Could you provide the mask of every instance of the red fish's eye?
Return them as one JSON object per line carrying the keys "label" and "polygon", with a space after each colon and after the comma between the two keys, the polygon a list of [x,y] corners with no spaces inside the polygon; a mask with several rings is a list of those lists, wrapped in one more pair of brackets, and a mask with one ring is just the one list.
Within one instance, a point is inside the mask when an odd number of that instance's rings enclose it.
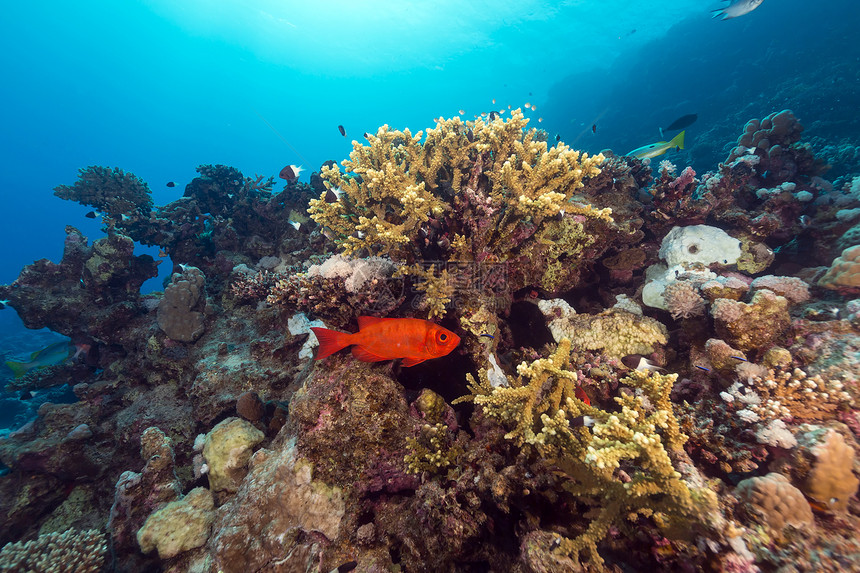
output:
{"label": "red fish's eye", "polygon": [[440,333],[438,337],[440,342],[445,342],[448,338],[447,334],[443,332],[441,333]]}

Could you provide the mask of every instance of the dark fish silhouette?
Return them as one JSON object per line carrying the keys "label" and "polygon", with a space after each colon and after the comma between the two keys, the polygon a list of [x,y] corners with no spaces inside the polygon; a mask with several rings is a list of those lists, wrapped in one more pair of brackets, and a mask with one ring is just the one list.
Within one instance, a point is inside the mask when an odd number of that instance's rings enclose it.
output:
{"label": "dark fish silhouette", "polygon": [[369,139],[370,136],[369,135],[367,132],[364,132],[364,137],[365,139]]}
{"label": "dark fish silhouette", "polygon": [[290,183],[294,182],[298,179],[299,175],[303,169],[299,166],[291,165],[287,165],[279,172],[279,177],[285,180]]}
{"label": "dark fish silhouette", "polygon": [[677,119],[664,129],[667,131],[677,131],[685,128],[693,124],[697,119],[697,114],[687,114]]}
{"label": "dark fish silhouette", "polygon": [[556,137],[555,138],[558,143],[561,139],[561,138],[560,134],[556,134]]}
{"label": "dark fish silhouette", "polygon": [[169,187],[175,187],[175,183],[172,181],[168,182],[167,182],[166,186]]}
{"label": "dark fish silhouette", "polygon": [[597,128],[596,124],[593,124],[592,126],[592,130],[593,134],[596,134]]}
{"label": "dark fish silhouette", "polygon": [[95,211],[91,211],[87,213],[86,212],[85,217],[92,219],[94,219],[97,217],[97,213]]}
{"label": "dark fish silhouette", "polygon": [[346,133],[345,129],[343,125],[338,125],[338,129],[340,133],[342,136],[346,136]]}

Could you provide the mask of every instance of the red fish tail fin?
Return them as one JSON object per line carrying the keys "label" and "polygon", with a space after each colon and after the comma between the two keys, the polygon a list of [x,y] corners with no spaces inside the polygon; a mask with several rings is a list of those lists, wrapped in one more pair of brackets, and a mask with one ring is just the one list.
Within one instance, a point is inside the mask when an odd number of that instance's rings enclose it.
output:
{"label": "red fish tail fin", "polygon": [[311,329],[319,341],[319,346],[314,360],[320,360],[352,344],[351,338],[351,334],[319,327],[312,327]]}

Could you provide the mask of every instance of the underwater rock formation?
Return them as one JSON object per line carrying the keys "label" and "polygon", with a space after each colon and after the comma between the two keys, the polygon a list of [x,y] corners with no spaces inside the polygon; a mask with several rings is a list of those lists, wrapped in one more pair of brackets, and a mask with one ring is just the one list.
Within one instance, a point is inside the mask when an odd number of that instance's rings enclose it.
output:
{"label": "underwater rock formation", "polygon": [[[441,119],[424,135],[382,127],[342,163],[325,165],[311,187],[290,182],[278,193],[271,178],[247,178],[230,166],[202,166],[180,200],[154,208],[144,183],[120,170],[91,168],[57,194],[100,209],[108,235],[92,243],[69,227],[62,262],[36,261],[0,294],[30,327],[48,327],[90,350],[49,369],[35,369],[14,383],[29,392],[53,380],[72,381],[77,404],[43,404],[32,422],[0,438],[0,541],[8,544],[0,559],[83,536],[96,564],[106,537],[116,570],[228,572],[252,570],[465,571],[775,570],[859,549],[856,455],[859,445],[860,303],[831,276],[844,267],[834,243],[852,238],[852,209],[860,207],[849,180],[829,188],[793,114],[784,111],[750,123],[724,164],[705,173],[627,157],[587,157],[560,143],[551,147],[516,109],[508,119]],[[432,318],[461,337],[451,354],[416,365],[361,362],[347,351],[312,361],[311,323],[354,332],[357,317]],[[133,255],[135,241],[159,246],[175,265],[165,291],[141,295],[139,286],[157,270],[153,258]]]}

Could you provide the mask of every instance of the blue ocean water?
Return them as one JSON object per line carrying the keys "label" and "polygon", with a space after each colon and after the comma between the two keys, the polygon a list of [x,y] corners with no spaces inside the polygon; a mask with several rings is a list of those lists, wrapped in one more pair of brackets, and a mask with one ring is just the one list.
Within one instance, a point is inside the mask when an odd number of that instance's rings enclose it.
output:
{"label": "blue ocean water", "polygon": [[790,106],[814,135],[834,140],[858,137],[860,45],[854,37],[860,6],[851,0],[815,4],[799,0],[769,0],[747,16],[725,21],[711,19],[707,2],[670,0],[659,3],[599,2],[362,2],[176,2],[166,1],[12,3],[4,8],[0,55],[5,80],[0,87],[2,222],[0,226],[0,282],[12,282],[22,266],[42,257],[59,258],[65,225],[74,224],[92,239],[100,236],[100,222],[83,218],[86,208],[52,197],[53,186],[73,183],[79,168],[94,165],[120,167],[148,181],[157,205],[178,198],[199,163],[225,163],[250,174],[276,175],[285,163],[301,164],[311,172],[325,160],[345,158],[353,140],[383,124],[415,131],[431,126],[433,118],[465,112],[465,117],[508,105],[536,104],[533,120],[577,149],[624,152],[659,138],[658,127],[685,113],[698,113],[698,122],[689,129],[687,160],[700,169],[711,168],[726,155],[724,149],[747,119]]}

